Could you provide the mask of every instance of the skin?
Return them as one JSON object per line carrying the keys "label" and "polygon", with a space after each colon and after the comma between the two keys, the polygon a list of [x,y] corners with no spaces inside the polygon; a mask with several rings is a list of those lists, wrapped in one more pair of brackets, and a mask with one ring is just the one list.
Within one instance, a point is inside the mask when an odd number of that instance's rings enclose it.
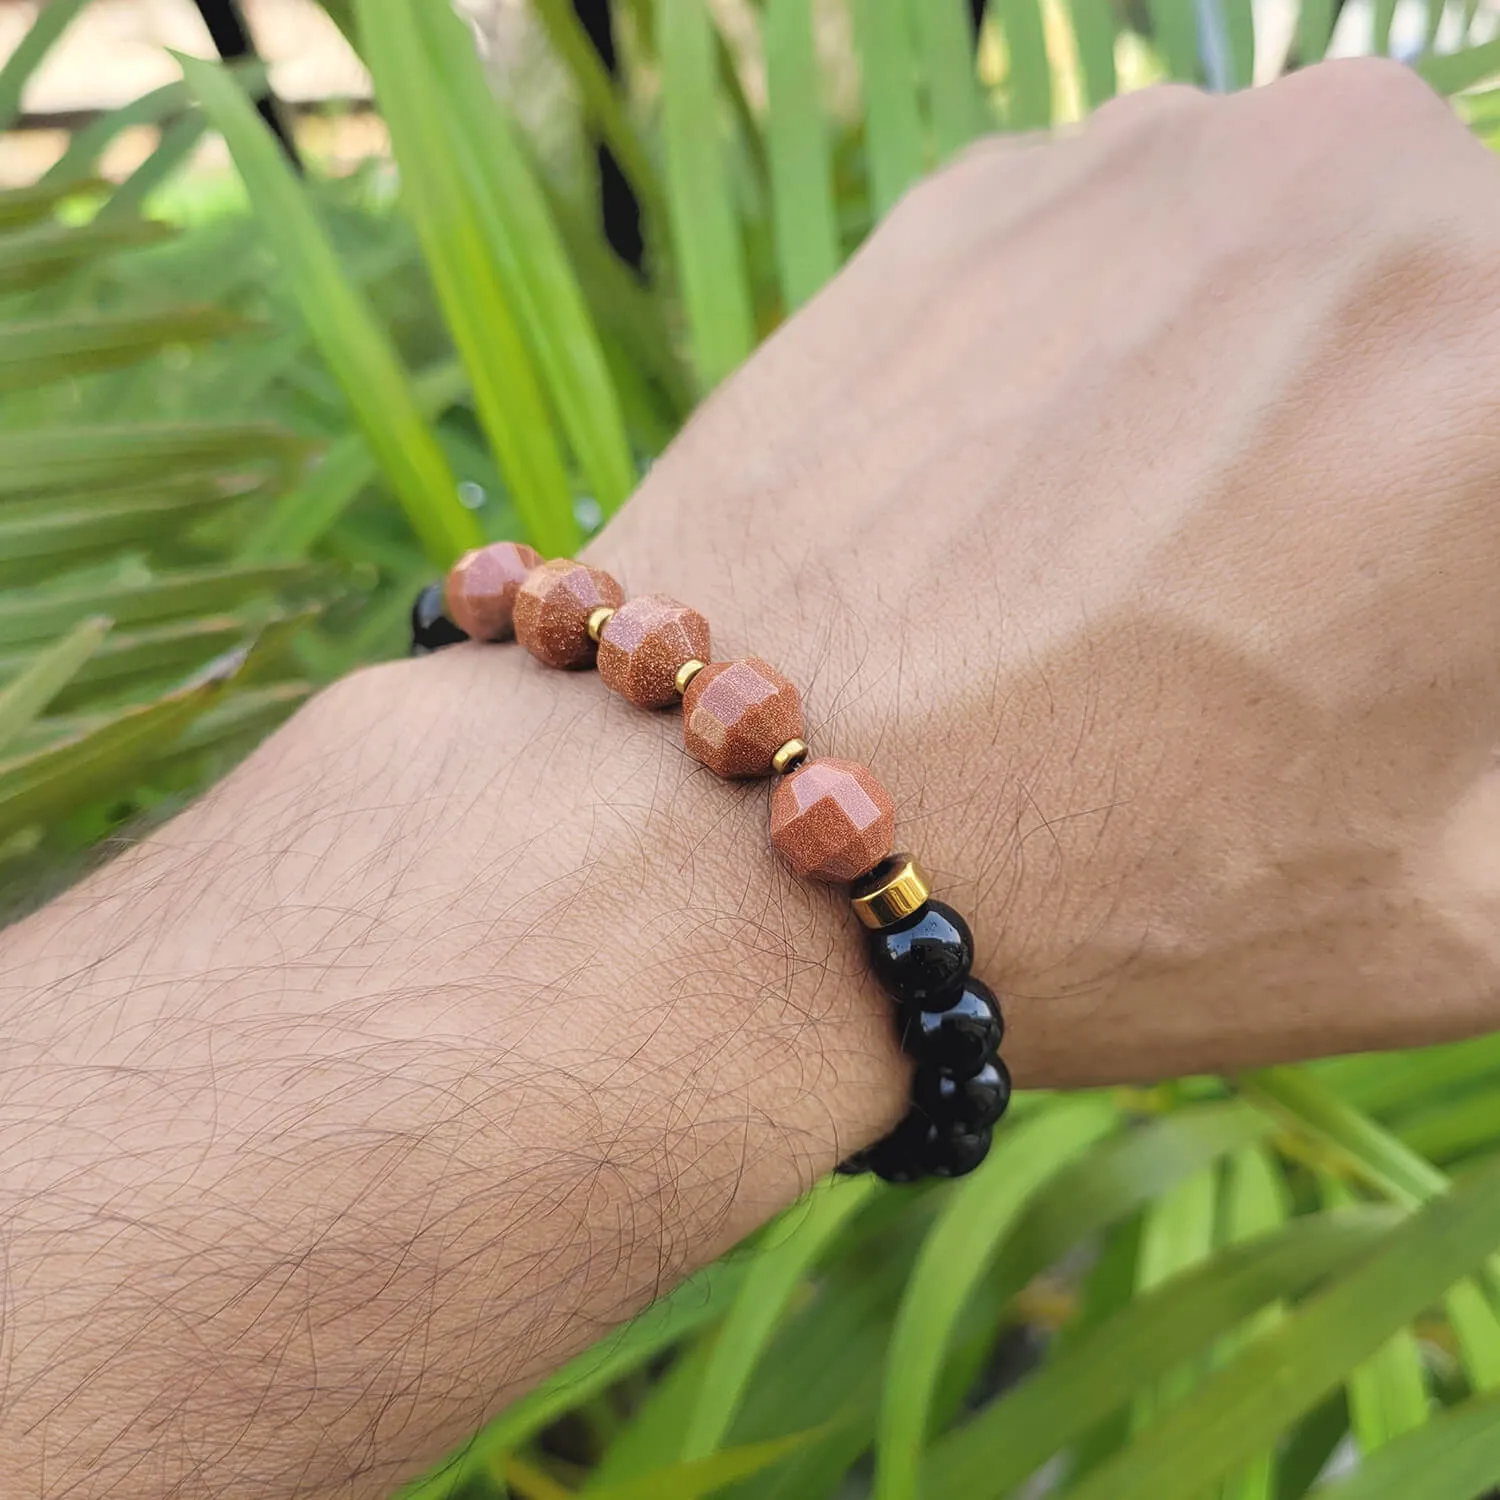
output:
{"label": "skin", "polygon": [[[1095,1084],[1454,1037],[1495,1025],[1500,988],[1500,422],[1500,167],[1408,72],[1370,63],[1333,65],[1227,101],[1171,89],[1120,100],[1067,140],[986,143],[912,193],[838,280],[713,397],[589,554],[632,590],[673,593],[709,615],[718,656],[759,653],[803,685],[814,748],[870,763],[896,797],[899,832],[979,934],[979,972],[1006,995],[1008,1058],[1023,1085]],[[683,1272],[723,1250],[900,1115],[906,1078],[841,896],[794,881],[767,848],[764,786],[726,786],[681,755],[677,716],[634,711],[591,677],[550,674],[517,648],[469,647],[357,674],[321,696],[197,807],[0,940],[0,1222],[5,1226],[0,1448],[18,1496],[379,1495]]]}

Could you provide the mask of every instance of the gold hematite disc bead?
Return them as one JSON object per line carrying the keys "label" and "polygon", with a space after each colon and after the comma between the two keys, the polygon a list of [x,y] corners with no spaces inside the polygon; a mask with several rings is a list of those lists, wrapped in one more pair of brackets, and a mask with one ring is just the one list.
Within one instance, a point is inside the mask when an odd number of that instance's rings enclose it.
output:
{"label": "gold hematite disc bead", "polygon": [[771,763],[773,771],[779,775],[784,775],[808,757],[809,748],[805,741],[800,738],[793,738],[788,740],[777,749],[772,757]]}
{"label": "gold hematite disc bead", "polygon": [[909,855],[895,854],[883,861],[851,887],[851,902],[860,921],[868,928],[877,929],[891,926],[918,911],[930,898],[930,884],[918,863]]}
{"label": "gold hematite disc bead", "polygon": [[674,684],[678,693],[683,696],[695,677],[702,671],[707,664],[696,658],[692,658],[682,664],[675,674]]}
{"label": "gold hematite disc bead", "polygon": [[603,630],[615,613],[615,609],[607,606],[601,606],[594,609],[587,618],[587,632],[589,637],[593,642],[598,643]]}

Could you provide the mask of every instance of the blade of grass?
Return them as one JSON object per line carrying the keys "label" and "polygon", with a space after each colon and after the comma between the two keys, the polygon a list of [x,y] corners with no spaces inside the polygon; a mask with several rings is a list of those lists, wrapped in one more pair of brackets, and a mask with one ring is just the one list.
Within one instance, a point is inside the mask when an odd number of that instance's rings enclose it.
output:
{"label": "blade of grass", "polygon": [[294,563],[250,568],[219,567],[164,574],[144,580],[101,585],[93,582],[60,588],[17,591],[0,597],[0,650],[44,642],[97,614],[107,614],[117,626],[137,626],[173,618],[227,610],[297,584],[310,585],[321,577],[318,570]]}
{"label": "blade of grass", "polygon": [[1300,1306],[1229,1365],[1208,1377],[1198,1391],[1164,1416],[1126,1450],[1067,1493],[1067,1500],[1111,1500],[1123,1494],[1151,1495],[1154,1500],[1193,1500],[1215,1481],[1252,1458],[1385,1342],[1500,1246],[1500,1166],[1498,1162],[1474,1173],[1390,1231],[1379,1248]]}
{"label": "blade of grass", "polygon": [[1092,110],[1114,96],[1118,89],[1115,58],[1116,15],[1108,0],[1068,0],[1080,68],[1084,102]]}
{"label": "blade of grass", "polygon": [[99,210],[98,221],[106,223],[129,218],[142,211],[149,196],[172,176],[192,155],[206,131],[207,123],[200,111],[192,111],[175,120],[163,130],[155,148],[110,196]]}
{"label": "blade of grass", "polygon": [[907,6],[897,0],[852,0],[854,34],[861,74],[865,107],[865,143],[874,218],[882,218],[925,169],[925,151],[917,86],[917,74]]}
{"label": "blade of grass", "polygon": [[[302,558],[332,528],[362,491],[376,480],[379,464],[364,433],[353,431],[329,447],[320,457],[315,469],[301,485],[280,496],[260,520],[247,531],[237,553],[245,563]],[[460,364],[449,359],[418,374],[413,381],[413,395],[422,418],[432,424],[469,389],[467,375]]]}
{"label": "blade of grass", "polygon": [[[1210,1167],[1186,1177],[1148,1205],[1143,1220],[1136,1270],[1137,1295],[1146,1294],[1208,1260],[1212,1254],[1217,1202],[1217,1175]],[[1188,1363],[1171,1370],[1154,1388],[1143,1388],[1135,1403],[1133,1424],[1136,1429],[1145,1428],[1155,1414],[1177,1402],[1197,1385],[1202,1366]]]}
{"label": "blade of grass", "polygon": [[[1197,17],[1192,0],[1147,0],[1152,27],[1152,40],[1166,68],[1168,77],[1179,81],[1198,82],[1200,75],[1199,42]],[[1305,9],[1307,5],[1325,3],[1327,0],[1302,0]]]}
{"label": "blade of grass", "polygon": [[22,97],[26,85],[48,52],[89,0],[46,0],[39,9],[35,19],[0,71],[0,131],[11,130],[22,111]]}
{"label": "blade of grass", "polygon": [[[1243,1076],[1236,1082],[1244,1096],[1332,1154],[1332,1159],[1390,1200],[1409,1208],[1432,1200],[1451,1188],[1450,1178],[1367,1116],[1350,1106],[1304,1068],[1278,1067]],[[1500,1321],[1492,1302],[1475,1282],[1465,1278],[1448,1290],[1444,1302],[1458,1342],[1466,1375],[1476,1390],[1500,1388]],[[1492,1283],[1500,1277],[1500,1258],[1490,1257],[1488,1269]]]}
{"label": "blade of grass", "polygon": [[734,1447],[658,1469],[638,1478],[587,1492],[593,1500],[696,1500],[753,1477],[778,1464],[823,1435],[818,1428],[780,1438]]}
{"label": "blade of grass", "polygon": [[169,345],[205,342],[245,328],[245,321],[233,313],[213,307],[185,307],[158,313],[95,314],[0,326],[0,392],[35,389],[48,383],[130,364]]}
{"label": "blade of grass", "polygon": [[0,238],[0,293],[28,291],[54,281],[86,263],[113,252],[158,243],[172,234],[167,226],[139,220],[123,221],[111,224],[94,222],[82,225],[46,223]]}
{"label": "blade of grass", "polygon": [[915,1495],[922,1448],[944,1357],[966,1303],[1031,1196],[1052,1176],[1116,1128],[1120,1117],[1107,1098],[1085,1096],[1064,1101],[1003,1132],[985,1164],[954,1189],[923,1245],[893,1327],[876,1447],[875,1500],[906,1500]]}
{"label": "blade of grass", "polygon": [[402,174],[402,188],[447,325],[469,375],[476,412],[531,542],[546,555],[571,554],[581,541],[568,474],[538,373],[520,327],[516,297],[503,278],[496,256],[504,251],[485,230],[471,152],[459,142],[445,102],[438,97],[439,75],[429,67],[412,65],[425,51],[424,39],[408,0],[356,0],[355,10],[365,60],[370,69]]}
{"label": "blade of grass", "polygon": [[926,84],[926,96],[937,162],[944,161],[986,129],[987,121],[976,70],[976,38],[968,0],[909,0],[909,19]]}
{"label": "blade of grass", "polygon": [[444,97],[449,101],[448,140],[465,167],[478,218],[498,270],[515,298],[520,326],[586,480],[606,516],[614,512],[634,488],[637,477],[619,401],[597,331],[544,194],[515,135],[513,124],[491,94],[471,32],[449,7],[418,0],[383,0],[385,6],[403,5],[427,47],[430,71],[422,76],[441,81],[442,89],[429,100],[441,112]]}
{"label": "blade of grass", "polygon": [[757,1251],[740,1292],[717,1335],[682,1444],[681,1459],[690,1461],[716,1451],[727,1433],[757,1365],[800,1285],[853,1215],[866,1205],[875,1189],[872,1180],[825,1184],[790,1212],[793,1227],[779,1244]]}
{"label": "blade of grass", "polygon": [[[1236,1153],[1228,1162],[1222,1194],[1221,1243],[1233,1247],[1277,1231],[1286,1223],[1290,1208],[1285,1180],[1273,1156],[1257,1145]],[[1254,1457],[1244,1469],[1225,1481],[1220,1500],[1275,1500],[1276,1454],[1272,1449]],[[1226,1364],[1236,1351],[1279,1322],[1285,1311],[1280,1304],[1271,1304],[1222,1341],[1215,1352],[1215,1364]]]}
{"label": "blade of grass", "polygon": [[541,22],[555,51],[572,76],[585,112],[616,159],[646,213],[649,227],[666,224],[662,183],[645,145],[629,118],[620,94],[580,22],[570,0],[532,0],[532,9]]}
{"label": "blade of grass", "polygon": [[1500,1394],[1471,1399],[1436,1416],[1425,1427],[1402,1438],[1363,1461],[1355,1474],[1317,1489],[1318,1500],[1436,1500],[1469,1500],[1500,1481]]}
{"label": "blade of grass", "polygon": [[560,1417],[722,1316],[748,1270],[744,1262],[720,1261],[687,1281],[643,1311],[628,1324],[571,1360],[536,1390],[504,1410],[452,1459],[398,1491],[398,1500],[448,1500],[467,1474],[479,1472]]}
{"label": "blade of grass", "polygon": [[777,263],[783,298],[789,310],[801,306],[834,274],[840,264],[828,124],[824,111],[810,0],[768,0],[762,24],[768,98],[767,133]]}
{"label": "blade of grass", "polygon": [[[1078,1337],[1030,1379],[935,1444],[922,1475],[924,1500],[963,1494],[967,1500],[999,1500],[1028,1475],[1132,1399],[1143,1382],[1162,1375],[1279,1298],[1297,1294],[1380,1243],[1399,1225],[1393,1209],[1363,1209],[1296,1219],[1276,1233],[1221,1252],[1203,1266],[1131,1301],[1123,1310]],[[1111,1472],[1183,1411],[1200,1406],[1207,1384],[1094,1471],[1080,1488]],[[1105,1488],[1110,1497],[1157,1494],[1151,1489]],[[1225,1465],[1226,1471],[1253,1456],[1254,1449]],[[1194,1493],[1205,1493],[1215,1476],[1210,1476]]]}
{"label": "blade of grass", "polygon": [[1321,60],[1325,56],[1332,34],[1335,17],[1333,0],[1300,0],[1293,54],[1303,67]]}
{"label": "blade of grass", "polygon": [[1016,131],[1047,128],[1052,122],[1051,66],[1046,47],[1045,29],[1039,0],[997,0],[994,9],[995,18],[1004,36],[1009,63],[1007,86],[1007,128]]}
{"label": "blade of grass", "polygon": [[[1419,1348],[1409,1328],[1400,1329],[1368,1359],[1351,1371],[1345,1382],[1352,1430],[1363,1455],[1368,1457],[1394,1439],[1425,1424],[1428,1416],[1428,1401]],[[1325,1205],[1331,1208],[1347,1207],[1357,1201],[1342,1180],[1322,1172],[1318,1176],[1318,1190]]]}
{"label": "blade of grass", "polygon": [[715,68],[714,31],[703,0],[658,0],[655,35],[662,62],[663,113],[671,242],[683,297],[694,364],[702,392],[711,389],[748,355],[754,344],[753,315],[740,232],[728,170]]}
{"label": "blade of grass", "polygon": [[22,671],[0,689],[0,756],[4,753],[39,716],[76,675],[109,632],[112,622],[106,617],[96,616],[81,621],[67,634],[38,656]]}
{"label": "blade of grass", "polygon": [[214,126],[223,134],[257,211],[255,221],[272,242],[316,347],[338,382],[413,529],[433,562],[442,567],[483,539],[476,520],[459,502],[453,475],[425,419],[398,355],[363,295],[351,284],[281,151],[237,85],[214,65],[182,56],[183,75]]}
{"label": "blade of grass", "polygon": [[1128,1216],[1193,1174],[1211,1166],[1222,1157],[1269,1136],[1273,1122],[1238,1100],[1180,1109],[1135,1129],[1121,1132],[1057,1174],[1034,1196],[1001,1250],[992,1278],[1007,1299],[1025,1287],[1034,1277],[1091,1236]]}
{"label": "blade of grass", "polygon": [[1448,54],[1424,57],[1416,66],[1416,70],[1439,94],[1452,95],[1500,74],[1500,37],[1492,40]]}

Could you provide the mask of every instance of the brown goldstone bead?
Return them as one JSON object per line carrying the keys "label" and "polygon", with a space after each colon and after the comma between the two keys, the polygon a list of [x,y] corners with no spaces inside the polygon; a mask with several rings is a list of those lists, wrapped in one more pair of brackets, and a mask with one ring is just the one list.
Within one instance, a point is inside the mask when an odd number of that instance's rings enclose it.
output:
{"label": "brown goldstone bead", "polygon": [[651,594],[632,599],[619,607],[603,628],[598,644],[597,669],[606,686],[640,707],[662,708],[679,701],[674,680],[679,669],[691,659],[707,660],[711,651],[709,626],[703,615],[665,595]]}
{"label": "brown goldstone bead", "polygon": [[683,697],[684,740],[687,751],[722,777],[735,778],[770,775],[773,755],[787,741],[802,735],[804,729],[799,695],[794,685],[759,658],[749,658],[709,664],[694,676]]}
{"label": "brown goldstone bead", "polygon": [[597,648],[588,631],[589,616],[597,607],[619,607],[625,598],[619,584],[607,573],[571,559],[561,558],[545,562],[531,570],[516,593],[513,614],[516,639],[545,665],[561,668],[583,667],[592,664]]}
{"label": "brown goldstone bead", "polygon": [[448,575],[444,593],[450,617],[470,638],[481,641],[509,640],[513,632],[513,609],[516,595],[525,577],[543,561],[535,550],[524,544],[506,541],[467,551],[453,566]]}
{"label": "brown goldstone bead", "polygon": [[780,781],[773,794],[771,808],[771,835],[773,844],[800,876],[845,883],[859,877],[891,853],[894,829],[894,808],[889,794],[868,768],[854,762],[831,758],[812,759]]}

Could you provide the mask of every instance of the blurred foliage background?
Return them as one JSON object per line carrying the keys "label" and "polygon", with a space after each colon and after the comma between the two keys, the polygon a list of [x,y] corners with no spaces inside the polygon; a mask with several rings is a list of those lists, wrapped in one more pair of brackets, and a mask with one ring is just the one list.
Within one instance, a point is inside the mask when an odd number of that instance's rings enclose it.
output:
{"label": "blurred foliage background", "polygon": [[[181,79],[83,121],[39,180],[0,194],[0,904],[19,911],[220,774],[324,680],[403,648],[410,597],[464,546],[508,535],[563,554],[609,516],[702,396],[828,278],[908,185],[982,131],[1043,128],[1162,76],[1240,88],[1339,50],[1400,51],[1484,133],[1500,133],[1500,16],[1469,0],[870,0],[530,0],[521,17],[528,61],[553,81],[538,107],[444,0],[326,0],[369,72],[392,152],[340,177],[288,157],[258,62],[181,61]],[[406,1497],[683,1500],[1003,1500],[1476,1500],[1500,1479],[1500,1037],[1444,1048],[1069,1097],[1022,1095],[985,1168],[960,1184],[893,1190],[865,1180],[831,1183],[504,1413]],[[88,0],[47,0],[0,74],[0,128],[17,124],[27,81]],[[160,126],[157,146],[122,182],[98,176],[112,139],[142,123]],[[228,143],[232,178],[184,172],[206,131]]]}

